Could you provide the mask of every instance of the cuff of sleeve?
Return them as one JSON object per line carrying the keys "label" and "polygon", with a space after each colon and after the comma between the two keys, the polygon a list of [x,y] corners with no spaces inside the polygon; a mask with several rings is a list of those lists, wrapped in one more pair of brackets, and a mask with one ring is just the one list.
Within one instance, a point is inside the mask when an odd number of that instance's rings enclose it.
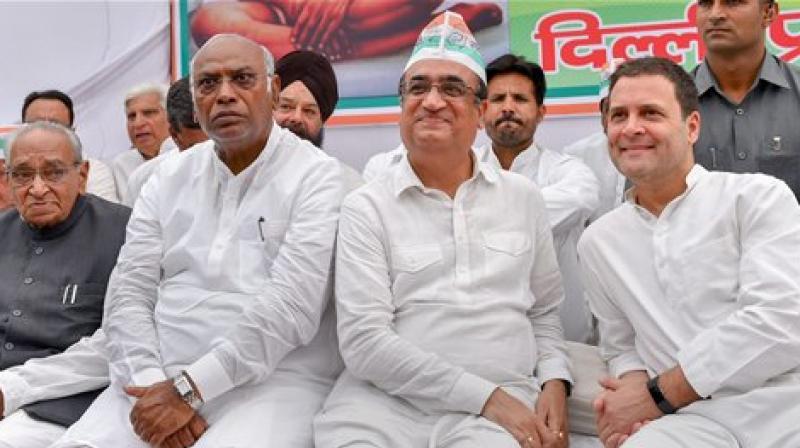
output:
{"label": "cuff of sleeve", "polygon": [[552,359],[539,361],[536,370],[536,376],[541,386],[546,382],[553,379],[563,379],[571,384],[574,382],[571,375],[568,362],[566,360],[558,359]]}
{"label": "cuff of sleeve", "polygon": [[208,402],[220,395],[235,387],[233,383],[222,365],[213,353],[208,353],[195,362],[186,369],[186,372],[194,383],[198,390],[202,398],[203,402]]}
{"label": "cuff of sleeve", "polygon": [[703,363],[698,354],[685,350],[681,350],[677,355],[679,365],[683,371],[685,378],[699,396],[704,397],[709,397],[718,390],[720,386],[719,381],[711,375],[712,370],[707,368]]}
{"label": "cuff of sleeve", "polygon": [[637,370],[648,371],[647,367],[635,352],[629,352],[618,356],[612,359],[608,362],[609,372],[613,377],[619,377],[623,374],[628,372]]}
{"label": "cuff of sleeve", "polygon": [[480,415],[486,402],[492,393],[497,387],[497,385],[479,376],[464,372],[457,381],[446,399],[448,404],[453,410],[470,413],[476,415]]}
{"label": "cuff of sleeve", "polygon": [[163,370],[156,368],[148,368],[141,371],[134,373],[131,378],[133,385],[140,386],[149,386],[158,382],[166,380],[167,378]]}
{"label": "cuff of sleeve", "polygon": [[2,415],[6,417],[14,413],[20,406],[24,405],[24,397],[29,387],[27,382],[18,375],[10,372],[0,372],[0,390],[3,396],[4,406]]}

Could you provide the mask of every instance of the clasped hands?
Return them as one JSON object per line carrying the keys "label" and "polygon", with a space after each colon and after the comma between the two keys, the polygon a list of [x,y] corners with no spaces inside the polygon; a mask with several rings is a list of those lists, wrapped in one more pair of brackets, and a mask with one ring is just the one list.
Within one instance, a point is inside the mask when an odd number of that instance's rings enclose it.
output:
{"label": "clasped hands", "polygon": [[521,401],[499,388],[495,389],[486,403],[482,412],[482,416],[496,423],[508,431],[519,443],[521,448],[568,448],[566,398],[565,388],[559,379],[547,383],[539,397],[536,406],[536,410],[530,408]]}
{"label": "clasped hands", "polygon": [[180,398],[171,380],[166,380],[147,387],[128,386],[123,389],[127,394],[137,399],[130,414],[130,420],[135,433],[144,441],[157,448],[184,448],[192,446],[208,428],[206,421],[191,407]]}
{"label": "clasped hands", "polygon": [[606,448],[618,448],[633,434],[649,422],[663,415],[651,398],[646,385],[649,376],[643,371],[628,372],[619,379],[607,377],[600,380],[600,384],[604,389],[593,402],[598,432],[600,438]]}

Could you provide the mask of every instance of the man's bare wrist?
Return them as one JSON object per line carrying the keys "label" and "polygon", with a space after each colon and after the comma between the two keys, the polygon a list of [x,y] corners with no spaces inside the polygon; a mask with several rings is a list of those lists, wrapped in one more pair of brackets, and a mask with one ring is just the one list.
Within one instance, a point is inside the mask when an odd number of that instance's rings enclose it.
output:
{"label": "man's bare wrist", "polygon": [[571,394],[572,385],[567,380],[561,379],[552,379],[545,382],[542,388],[545,389],[554,388],[560,388],[564,393],[565,397],[569,397]]}

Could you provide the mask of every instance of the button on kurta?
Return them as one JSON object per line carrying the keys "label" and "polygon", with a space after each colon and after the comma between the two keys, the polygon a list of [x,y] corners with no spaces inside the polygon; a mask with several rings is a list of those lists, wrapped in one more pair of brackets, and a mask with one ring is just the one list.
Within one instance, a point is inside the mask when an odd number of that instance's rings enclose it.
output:
{"label": "button on kurta", "polygon": [[26,277],[23,282],[27,285],[32,284],[34,280],[32,277]]}
{"label": "button on kurta", "polygon": [[34,249],[34,253],[37,255],[41,255],[43,252],[43,248],[41,247],[37,247]]}
{"label": "button on kurta", "polygon": [[13,316],[16,317],[20,317],[22,315],[22,311],[20,310],[13,310],[12,313]]}
{"label": "button on kurta", "polygon": [[14,344],[10,342],[8,342],[4,344],[4,348],[9,351],[14,349]]}
{"label": "button on kurta", "polygon": [[737,108],[736,110],[736,114],[739,115],[744,115],[744,110],[740,108]]}

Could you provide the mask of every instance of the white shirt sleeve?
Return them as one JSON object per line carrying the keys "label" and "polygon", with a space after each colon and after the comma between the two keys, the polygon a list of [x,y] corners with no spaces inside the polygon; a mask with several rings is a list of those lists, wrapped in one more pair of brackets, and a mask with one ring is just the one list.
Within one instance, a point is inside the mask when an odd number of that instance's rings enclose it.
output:
{"label": "white shirt sleeve", "polygon": [[[552,379],[563,379],[571,382],[570,370],[559,312],[559,307],[564,299],[564,295],[561,276],[553,244],[553,235],[547,222],[543,219],[537,219],[534,262],[531,272],[530,281],[530,287],[535,299],[533,307],[527,312],[531,321],[538,354],[536,366],[536,376],[541,384]],[[536,193],[536,199],[532,205],[534,210],[541,210],[545,206],[540,196]]]}
{"label": "white shirt sleeve", "polygon": [[147,386],[166,379],[159,353],[159,342],[155,327],[154,316],[163,250],[163,243],[158,214],[158,179],[154,179],[144,188],[153,190],[153,194],[143,194],[134,207],[126,231],[126,242],[121,249],[117,265],[110,277],[105,306],[106,312],[103,327],[107,335],[111,378],[113,382],[125,385]]}
{"label": "white shirt sleeve", "polygon": [[[332,257],[340,206],[344,192],[341,168],[336,160],[329,159],[310,172],[300,186],[295,201],[292,219],[263,290],[245,310],[234,330],[215,341],[215,348],[185,369],[197,386],[205,402],[239,385],[262,381],[272,373],[280,362],[289,352],[302,345],[309,343],[316,333],[326,304],[331,278]],[[145,184],[145,190],[154,186],[152,181]]]}
{"label": "white shirt sleeve", "polygon": [[721,389],[747,391],[763,385],[767,380],[797,367],[800,356],[800,209],[792,192],[784,183],[770,180],[769,187],[750,190],[740,196],[737,204],[739,237],[741,256],[738,268],[739,282],[737,301],[740,305],[739,309],[715,326],[699,333],[678,354],[678,360],[689,382],[700,396],[709,396]]}
{"label": "white shirt sleeve", "polygon": [[105,387],[108,383],[108,363],[106,351],[106,339],[101,328],[90,337],[84,337],[61,353],[47,357],[31,359],[23,364],[0,371],[0,387],[4,401],[3,416],[10,415],[22,406],[39,401],[65,397]]}
{"label": "white shirt sleeve", "polygon": [[599,206],[599,184],[594,174],[584,163],[575,158],[564,156],[555,166],[548,168],[547,176],[550,181],[547,185],[540,185],[541,192],[544,197],[551,226],[554,235],[558,235],[568,232],[575,226],[583,227],[584,223]]}
{"label": "white shirt sleeve", "polygon": [[480,414],[485,403],[497,385],[416,346],[400,337],[392,328],[395,311],[385,250],[375,216],[368,216],[367,207],[354,206],[351,195],[343,207],[337,244],[336,269],[336,293],[338,324],[341,353],[347,367],[354,376],[371,382],[388,393],[404,398],[423,410],[458,412]]}
{"label": "white shirt sleeve", "polygon": [[608,364],[611,375],[617,377],[634,370],[647,370],[645,363],[638,354],[635,348],[635,331],[624,312],[615,304],[609,292],[604,289],[604,284],[592,268],[595,262],[595,253],[590,253],[591,249],[585,239],[579,244],[580,264],[583,284],[585,288],[585,293],[592,312],[598,321],[598,330],[601,335],[599,349],[601,356]]}

